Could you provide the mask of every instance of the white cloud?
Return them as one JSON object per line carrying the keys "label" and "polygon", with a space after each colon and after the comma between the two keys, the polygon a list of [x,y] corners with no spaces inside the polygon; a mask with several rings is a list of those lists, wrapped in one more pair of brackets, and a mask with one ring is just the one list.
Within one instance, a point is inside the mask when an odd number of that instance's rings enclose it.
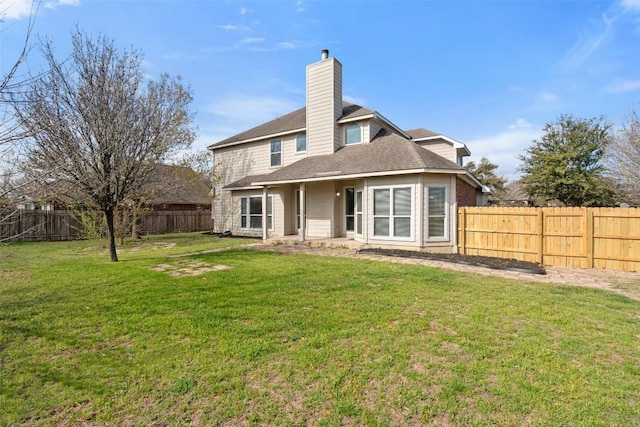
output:
{"label": "white cloud", "polygon": [[559,96],[553,93],[549,92],[542,92],[538,94],[538,99],[543,102],[547,103],[551,103],[559,100]]}
{"label": "white cloud", "polygon": [[242,40],[241,41],[240,43],[246,44],[255,43],[259,43],[265,41],[265,38],[259,37],[247,37]]}
{"label": "white cloud", "polygon": [[[38,7],[38,2],[30,0],[11,0],[0,2],[0,19],[17,20],[28,17],[33,13],[35,13]],[[48,9],[53,9],[59,6],[78,6],[81,0],[55,0],[53,1],[48,1],[43,3],[43,6]]]}
{"label": "white cloud", "polygon": [[622,93],[635,91],[640,89],[640,80],[626,80],[618,79],[606,88],[606,91],[612,93]]}
{"label": "white cloud", "polygon": [[523,118],[519,118],[513,123],[508,125],[506,129],[495,134],[467,141],[466,144],[472,152],[472,160],[478,160],[483,157],[487,157],[489,161],[498,165],[498,173],[503,175],[510,181],[518,178],[519,174],[517,169],[520,164],[518,155],[523,154],[528,147],[532,144],[533,140],[541,138],[542,130]]}
{"label": "white cloud", "polygon": [[252,127],[271,120],[300,108],[301,106],[289,99],[277,97],[242,95],[229,96],[204,108],[203,112],[215,115],[225,122],[221,125],[233,130],[232,133],[225,136],[230,136],[235,133],[243,131]]}
{"label": "white cloud", "polygon": [[621,0],[620,3],[621,7],[626,11],[631,12],[640,12],[640,0]]}
{"label": "white cloud", "polygon": [[280,49],[293,49],[297,47],[296,43],[292,42],[281,42],[277,44],[277,47]]}
{"label": "white cloud", "polygon": [[45,7],[52,9],[53,8],[57,7],[58,5],[69,6],[75,6],[79,5],[80,1],[81,0],[57,0],[55,1],[50,1],[45,3]]}
{"label": "white cloud", "polygon": [[610,18],[605,12],[599,20],[592,23],[591,28],[589,28],[583,33],[579,35],[578,40],[568,51],[558,65],[561,70],[568,71],[574,71],[583,65],[590,57],[610,40],[614,31],[613,23],[617,17]]}
{"label": "white cloud", "polygon": [[250,28],[246,27],[247,26],[239,25],[227,24],[225,25],[218,25],[217,27],[227,31],[250,31]]}
{"label": "white cloud", "polygon": [[297,1],[296,4],[296,12],[305,12],[305,10],[306,10],[302,1]]}
{"label": "white cloud", "polygon": [[310,43],[301,42],[293,41],[289,41],[285,42],[279,42],[274,45],[266,47],[252,47],[248,50],[263,52],[270,52],[284,50],[289,50],[311,45]]}
{"label": "white cloud", "polygon": [[347,95],[343,95],[343,100],[357,105],[364,106],[366,105],[366,99],[362,98],[354,97]]}
{"label": "white cloud", "polygon": [[246,15],[249,11],[249,10],[243,7],[241,8],[240,9],[240,14],[242,15]]}

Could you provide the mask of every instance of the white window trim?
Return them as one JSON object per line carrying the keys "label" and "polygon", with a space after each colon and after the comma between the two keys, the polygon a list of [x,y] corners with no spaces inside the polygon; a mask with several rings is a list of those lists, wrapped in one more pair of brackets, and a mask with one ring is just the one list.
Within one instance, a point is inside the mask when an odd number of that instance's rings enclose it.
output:
{"label": "white window trim", "polygon": [[[296,145],[296,154],[303,154],[307,152],[307,148],[306,133],[303,132],[303,133],[297,135],[295,139]],[[298,150],[298,138],[299,138],[303,135],[305,135],[305,149],[303,150]]]}
{"label": "white window trim", "polygon": [[[425,226],[426,242],[442,242],[450,240],[449,235],[450,224],[449,213],[449,187],[445,185],[430,185],[425,185],[425,196],[426,204],[425,215],[426,221]],[[444,188],[445,193],[444,220],[444,236],[440,236],[432,237],[429,234],[429,224],[430,220],[429,209],[429,192],[430,188]]]}
{"label": "white window trim", "polygon": [[[355,187],[352,185],[342,187],[342,192],[344,196],[342,203],[341,213],[344,220],[343,228],[342,232],[348,236],[354,236],[356,229],[356,223],[355,202],[356,194]],[[352,231],[347,230],[347,208],[346,204],[347,200],[347,190],[349,189],[353,190],[354,204],[354,211],[352,216],[353,218],[353,225],[354,227]]]}
{"label": "white window trim", "polygon": [[[343,137],[344,144],[345,146],[349,146],[361,144],[364,142],[364,127],[362,123],[361,122],[357,122],[355,123],[351,123],[344,126]],[[358,142],[351,143],[347,144],[347,129],[350,127],[355,126],[359,126],[360,132],[360,141]]]}
{"label": "white window trim", "polygon": [[[368,225],[370,232],[370,239],[375,240],[402,241],[415,241],[415,216],[416,212],[415,205],[416,201],[415,194],[415,185],[411,184],[396,184],[394,185],[387,185],[372,187],[369,199],[370,201],[370,220]],[[407,237],[393,236],[394,227],[393,220],[396,216],[393,213],[393,190],[400,188],[409,188],[411,192],[411,204],[410,225],[410,235]],[[375,190],[390,190],[390,208],[389,215],[377,215],[380,217],[389,217],[389,235],[385,236],[375,235],[375,221],[374,208],[375,198],[374,194]],[[396,215],[399,217],[406,217],[406,215]]]}
{"label": "white window trim", "polygon": [[[282,139],[278,139],[270,141],[269,147],[269,151],[270,167],[273,168],[278,168],[282,167],[283,163],[283,143]],[[275,154],[279,154],[280,158],[280,162],[278,165],[274,165],[272,160],[272,156]],[[273,144],[277,142],[281,143],[280,144],[280,151],[276,152],[273,152],[272,149]]]}
{"label": "white window trim", "polygon": [[[250,205],[251,207],[250,199],[255,198],[260,200],[260,206],[262,206],[262,195],[252,195],[248,196],[242,196],[240,199],[241,207],[243,199],[247,199],[247,213],[245,214],[242,213],[242,207],[240,210],[240,229],[245,230],[262,230],[262,223],[260,227],[251,227],[251,218]],[[269,217],[271,217],[271,227],[267,229],[273,232],[274,228],[273,196],[269,195],[267,202],[268,203],[267,210],[267,222]],[[246,220],[247,226],[245,227],[242,226],[242,217],[246,215],[247,221]],[[253,214],[253,216],[260,216],[262,219],[262,213],[258,214]],[[271,207],[271,214],[268,214],[269,206]]]}
{"label": "white window trim", "polygon": [[[364,193],[363,189],[355,189],[354,212],[355,210],[355,232],[356,236],[361,237],[364,235],[364,225],[365,225],[363,208],[364,200]],[[361,222],[360,232],[358,234],[358,216],[360,216]],[[360,204],[357,203],[358,195],[360,193]]]}

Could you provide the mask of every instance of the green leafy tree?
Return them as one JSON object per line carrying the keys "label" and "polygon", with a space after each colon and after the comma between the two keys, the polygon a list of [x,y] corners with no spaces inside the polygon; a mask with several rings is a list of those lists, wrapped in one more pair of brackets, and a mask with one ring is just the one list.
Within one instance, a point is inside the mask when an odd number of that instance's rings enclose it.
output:
{"label": "green leafy tree", "polygon": [[477,164],[473,161],[466,163],[465,168],[481,182],[484,186],[488,187],[491,191],[495,200],[501,200],[504,196],[505,192],[506,180],[505,178],[496,174],[497,165],[489,161],[486,157],[482,157]]}
{"label": "green leafy tree", "polygon": [[526,150],[526,154],[519,156],[522,163],[519,170],[524,173],[521,180],[525,192],[540,205],[555,203],[567,206],[610,206],[614,204],[614,191],[610,182],[605,176],[604,160],[606,149],[611,140],[611,124],[607,123],[603,117],[587,119],[576,118],[571,115],[561,115],[555,122],[547,123],[544,127],[544,134],[540,140],[534,140],[532,145]]}

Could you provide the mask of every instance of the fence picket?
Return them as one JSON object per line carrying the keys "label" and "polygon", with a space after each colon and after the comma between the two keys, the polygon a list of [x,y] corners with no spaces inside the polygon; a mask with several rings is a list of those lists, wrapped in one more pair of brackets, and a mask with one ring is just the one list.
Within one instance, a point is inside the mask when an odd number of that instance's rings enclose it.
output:
{"label": "fence picket", "polygon": [[[82,225],[70,216],[68,211],[59,210],[55,211],[18,211],[3,215],[0,212],[0,240],[31,241],[50,241],[71,240],[80,238]],[[146,212],[141,216],[139,229],[140,234],[161,234],[183,232],[210,231],[213,227],[213,223],[210,210],[200,210],[196,211],[152,211]]]}
{"label": "fence picket", "polygon": [[625,271],[640,271],[640,208],[572,208],[560,207],[548,208],[466,207],[459,225],[459,252],[537,262],[550,266],[562,266],[584,268],[615,269]]}

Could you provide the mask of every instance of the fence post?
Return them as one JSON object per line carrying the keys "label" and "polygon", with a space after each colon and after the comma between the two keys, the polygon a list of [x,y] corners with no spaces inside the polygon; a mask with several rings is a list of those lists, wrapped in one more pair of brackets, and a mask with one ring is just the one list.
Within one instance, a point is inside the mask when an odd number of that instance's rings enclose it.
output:
{"label": "fence post", "polygon": [[458,252],[462,254],[466,254],[466,208],[462,206],[459,210],[458,240]]}
{"label": "fence post", "polygon": [[584,234],[585,234],[586,243],[585,248],[586,248],[587,268],[591,269],[594,268],[594,245],[593,228],[594,216],[593,209],[585,208],[584,214],[585,216],[584,220],[586,229]]}
{"label": "fence post", "polygon": [[536,228],[538,244],[537,256],[537,260],[539,264],[544,265],[544,213],[543,208],[537,208],[538,210],[537,215]]}

